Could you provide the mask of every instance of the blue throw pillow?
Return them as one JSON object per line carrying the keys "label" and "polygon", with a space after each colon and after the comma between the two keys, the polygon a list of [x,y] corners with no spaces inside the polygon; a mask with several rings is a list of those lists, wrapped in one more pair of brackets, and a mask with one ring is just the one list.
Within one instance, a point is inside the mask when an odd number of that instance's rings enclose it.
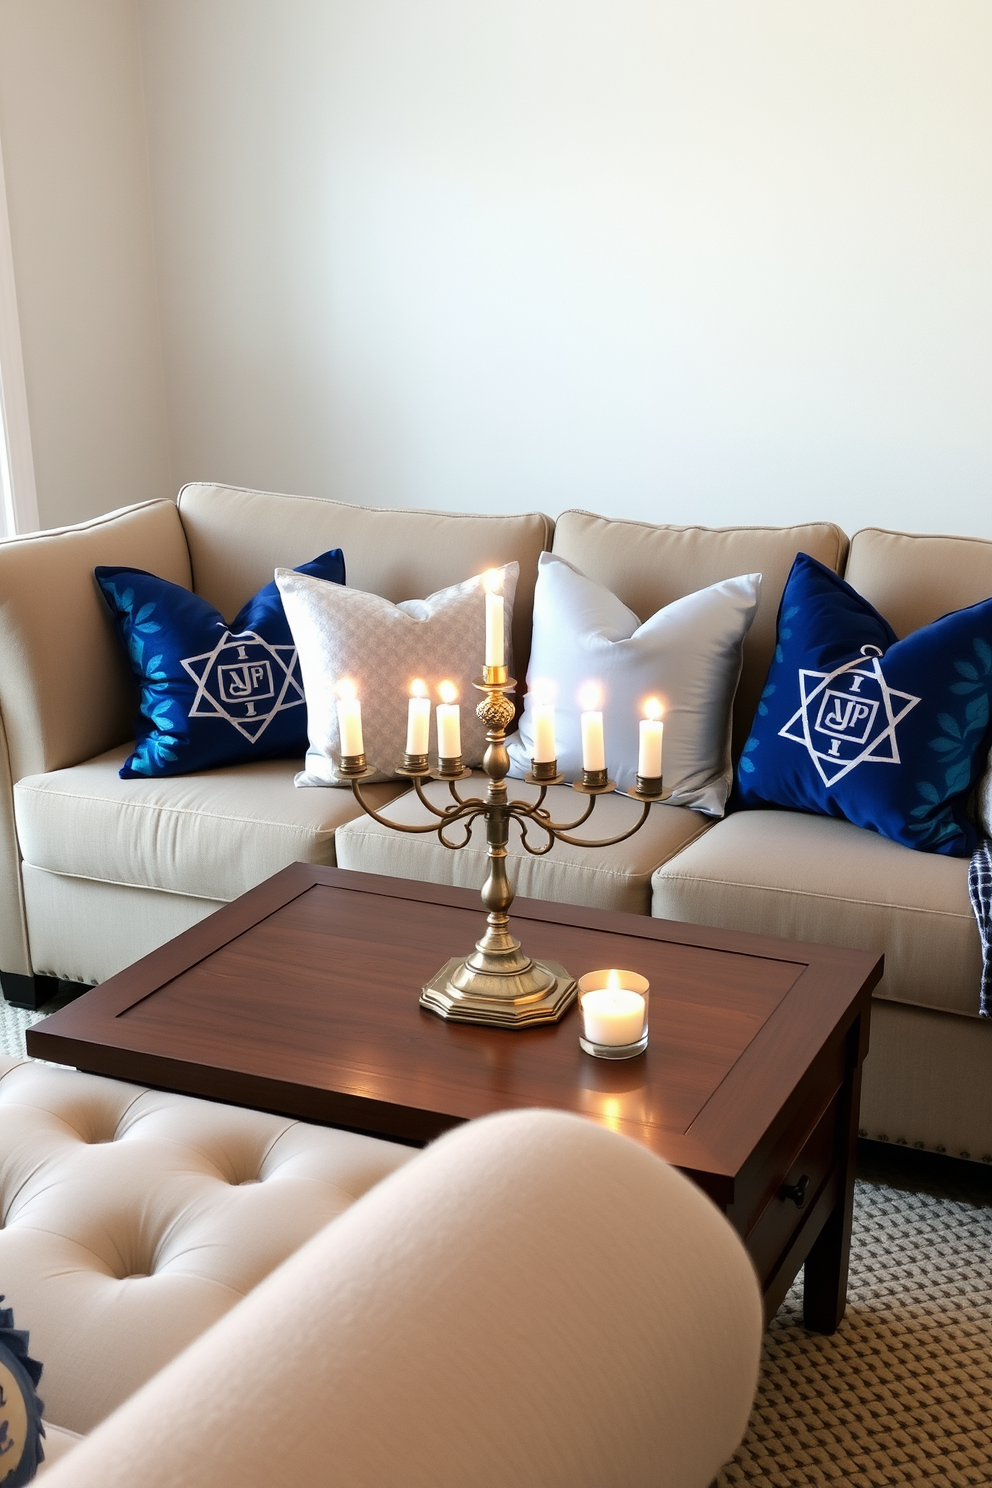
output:
{"label": "blue throw pillow", "polygon": [[989,748],[990,695],[992,691],[992,599],[949,614],[899,640],[886,620],[846,582],[808,555],[797,555],[779,609],[777,646],[758,710],[738,766],[738,804],[748,807],[775,805],[844,818],[909,847],[954,856],[969,856],[977,846],[978,832],[968,813],[969,795],[985,769]]}
{"label": "blue throw pillow", "polygon": [[[189,590],[135,568],[98,567],[94,573],[114,617],[140,688],[140,710],[136,725],[136,747],[119,772],[122,778],[175,775],[278,756],[303,756],[307,747],[307,712],[297,653],[276,584],[273,580],[249,600],[229,626],[213,606]],[[296,571],[344,585],[346,565],[340,548],[326,552]]]}

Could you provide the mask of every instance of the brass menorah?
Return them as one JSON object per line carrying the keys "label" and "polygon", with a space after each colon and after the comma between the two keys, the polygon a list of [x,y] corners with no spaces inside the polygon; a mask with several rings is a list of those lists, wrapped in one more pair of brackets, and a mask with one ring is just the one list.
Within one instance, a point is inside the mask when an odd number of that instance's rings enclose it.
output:
{"label": "brass menorah", "polygon": [[[460,794],[457,784],[473,775],[460,758],[439,758],[433,770],[426,755],[406,755],[399,773],[411,780],[420,802],[435,820],[418,826],[393,822],[370,805],[363,795],[361,780],[374,773],[363,754],[341,756],[339,773],[349,780],[362,811],[389,829],[409,833],[435,833],[443,846],[455,852],[470,843],[473,822],[482,817],[486,822],[488,873],[480,895],[488,914],[486,931],[469,956],[450,959],[422,989],[420,1004],[447,1020],[506,1028],[525,1028],[559,1021],[576,997],[577,982],[560,964],[530,958],[510,929],[510,910],[515,893],[507,871],[507,847],[511,822],[517,823],[523,848],[533,856],[545,856],[558,841],[589,848],[613,846],[634,835],[643,825],[653,804],[665,799],[662,778],[636,777],[636,787],[626,794],[642,805],[640,816],[628,830],[613,837],[595,840],[571,835],[591,818],[598,797],[617,790],[606,769],[585,771],[571,787],[589,800],[575,821],[555,822],[543,805],[549,787],[564,782],[556,760],[534,762],[525,780],[540,788],[536,800],[508,799],[506,779],[510,763],[505,740],[516,709],[508,693],[516,686],[506,667],[488,666],[473,685],[485,694],[475,711],[487,730],[483,769],[489,780],[485,797]],[[424,793],[426,779],[447,780],[453,803],[440,809]],[[449,831],[461,822],[463,831],[452,841]]]}

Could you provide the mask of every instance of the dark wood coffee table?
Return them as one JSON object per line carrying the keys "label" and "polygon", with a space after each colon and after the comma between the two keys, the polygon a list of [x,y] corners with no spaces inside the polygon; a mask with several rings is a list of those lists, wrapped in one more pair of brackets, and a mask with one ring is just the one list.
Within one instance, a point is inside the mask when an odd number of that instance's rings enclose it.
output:
{"label": "dark wood coffee table", "polygon": [[650,1045],[645,1054],[624,1063],[595,1060],[579,1051],[576,1009],[553,1027],[504,1032],[444,1022],[418,1006],[419,989],[449,956],[468,951],[485,927],[477,893],[297,863],[28,1031],[29,1054],[97,1073],[422,1144],[469,1118],[508,1108],[543,1105],[578,1112],[637,1140],[687,1173],[715,1200],[747,1243],[771,1316],[803,1264],[805,1325],[826,1333],[838,1326],[845,1304],[861,1064],[868,1045],[871,991],[881,975],[882,959],[872,954],[532,901],[514,903],[515,925],[529,953],[563,963],[574,975],[610,965],[640,972],[651,980]]}

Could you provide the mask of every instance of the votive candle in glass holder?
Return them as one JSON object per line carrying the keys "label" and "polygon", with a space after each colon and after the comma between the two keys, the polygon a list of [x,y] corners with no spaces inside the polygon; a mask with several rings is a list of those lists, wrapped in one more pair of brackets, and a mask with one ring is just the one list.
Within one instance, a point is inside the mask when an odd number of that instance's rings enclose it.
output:
{"label": "votive candle in glass holder", "polygon": [[578,997],[581,1026],[579,1041],[582,1049],[595,1057],[617,1060],[631,1058],[643,1052],[648,1042],[649,981],[637,973],[616,969],[605,969],[585,974],[578,982]]}

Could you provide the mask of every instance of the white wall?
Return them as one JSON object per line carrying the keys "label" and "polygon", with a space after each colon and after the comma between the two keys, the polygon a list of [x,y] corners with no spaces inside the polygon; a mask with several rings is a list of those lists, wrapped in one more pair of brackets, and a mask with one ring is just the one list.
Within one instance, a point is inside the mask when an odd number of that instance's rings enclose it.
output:
{"label": "white wall", "polygon": [[718,523],[831,517],[851,531],[865,523],[992,534],[992,206],[990,200],[992,5],[974,0],[555,0],[138,0],[176,474],[381,503],[556,512],[569,504],[648,519]]}
{"label": "white wall", "polygon": [[557,511],[571,504],[649,519],[717,523],[829,516],[851,530],[867,523],[992,534],[992,205],[990,201],[992,5],[980,0],[534,0],[10,0],[0,0],[0,116],[41,518],[47,526],[176,489],[183,479],[215,479],[384,504]]}
{"label": "white wall", "polygon": [[175,493],[168,446],[164,374],[156,295],[137,21],[133,0],[0,0],[0,123],[27,406],[41,524],[46,527],[79,520],[131,501]]}

